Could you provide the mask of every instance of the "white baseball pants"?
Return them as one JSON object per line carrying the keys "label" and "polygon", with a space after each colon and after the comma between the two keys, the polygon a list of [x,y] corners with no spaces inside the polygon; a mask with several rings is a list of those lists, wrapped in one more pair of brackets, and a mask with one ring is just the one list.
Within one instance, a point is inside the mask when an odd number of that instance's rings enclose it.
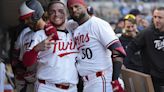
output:
{"label": "white baseball pants", "polygon": [[55,85],[51,85],[39,83],[39,84],[37,88],[37,92],[77,92],[77,86],[76,85],[72,86],[67,89],[65,89],[57,88]]}
{"label": "white baseball pants", "polygon": [[[112,77],[112,73],[110,69],[108,69],[104,71],[103,70],[104,74],[102,76],[96,77],[96,75],[94,74],[91,75],[93,76],[88,77],[88,79],[86,80],[84,80],[84,85],[83,92],[113,92],[112,86],[111,83]],[[94,77],[93,75],[94,75],[95,75]]]}

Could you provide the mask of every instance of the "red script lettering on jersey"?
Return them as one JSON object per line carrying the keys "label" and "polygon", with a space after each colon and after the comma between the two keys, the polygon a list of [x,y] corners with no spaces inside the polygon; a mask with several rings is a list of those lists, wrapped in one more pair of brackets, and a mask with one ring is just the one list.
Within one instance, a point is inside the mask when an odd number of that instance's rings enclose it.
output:
{"label": "red script lettering on jersey", "polygon": [[79,49],[84,46],[83,43],[89,42],[90,38],[89,40],[89,34],[88,33],[84,35],[85,34],[81,34],[81,36],[79,32],[79,35],[75,37],[74,36],[75,42],[78,46],[78,50]]}
{"label": "red script lettering on jersey", "polygon": [[[63,57],[70,54],[78,53],[79,52],[75,51],[76,47],[75,48],[76,44],[73,42],[72,38],[69,42],[61,42],[59,41],[54,44],[54,54],[57,50],[60,51],[64,51],[64,53],[62,53],[58,54],[59,57]],[[71,51],[66,51],[66,50],[70,50]]]}

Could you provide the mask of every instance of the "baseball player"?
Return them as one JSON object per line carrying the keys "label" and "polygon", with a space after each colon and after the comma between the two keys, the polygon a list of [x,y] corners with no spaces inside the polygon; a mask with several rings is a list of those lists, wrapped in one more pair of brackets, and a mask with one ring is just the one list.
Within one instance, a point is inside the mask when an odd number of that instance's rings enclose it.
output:
{"label": "baseball player", "polygon": [[38,1],[34,0],[28,0],[30,1],[23,2],[23,3],[20,7],[20,19],[24,20],[28,27],[23,30],[17,40],[15,44],[15,50],[20,51],[19,55],[18,53],[19,59],[17,61],[17,66],[19,65],[20,68],[18,69],[19,71],[17,73],[20,71],[22,72],[20,74],[16,74],[16,77],[17,91],[24,92],[34,92],[34,83],[36,79],[35,76],[36,64],[30,67],[24,67],[24,65],[22,63],[22,59],[23,55],[29,46],[30,46],[31,42],[32,39],[31,39],[37,30],[42,28],[41,23],[44,27],[45,22],[42,19],[43,13],[44,13],[43,9],[41,5]]}
{"label": "baseball player", "polygon": [[67,30],[66,27],[66,17],[67,17],[66,12],[65,6],[62,2],[58,1],[52,1],[48,6],[48,12],[50,19],[51,24],[52,24],[57,28],[58,40],[53,40],[52,37],[54,34],[50,32],[51,35],[49,36],[46,35],[44,30],[37,31],[33,37],[32,42],[29,48],[28,47],[29,51],[26,52],[23,57],[23,62],[26,66],[30,66],[37,62],[38,64],[37,71],[37,75],[39,86],[38,84],[37,92],[77,92],[77,88],[76,85],[78,82],[78,76],[77,71],[75,65],[75,56],[76,58],[78,52],[76,48],[75,44],[73,40],[71,30]]}
{"label": "baseball player", "polygon": [[[26,92],[26,81],[23,76],[24,76],[25,72],[26,72],[26,68],[23,66],[22,59],[23,54],[25,51],[24,44],[25,46],[24,41],[27,41],[25,42],[27,45],[28,41],[25,40],[30,38],[25,37],[27,38],[24,38],[26,33],[30,32],[32,30],[28,27],[24,29],[23,30],[18,37],[15,43],[13,54],[12,62],[12,66],[14,70],[15,80],[16,88],[17,92]],[[31,16],[34,11],[28,8],[27,7],[24,2],[20,7],[20,18],[21,20],[26,21],[26,19],[30,16]]]}
{"label": "baseball player", "polygon": [[[15,58],[15,61],[16,63],[12,65],[16,68],[15,75],[15,80],[17,91],[18,92],[28,92],[27,83],[30,84],[32,84],[32,81],[31,83],[26,80],[25,79],[25,75],[27,75],[27,70],[25,66],[24,68],[22,61],[22,57],[25,51],[26,51],[26,47],[29,45],[31,40],[30,41],[30,37],[34,36],[33,35],[33,31],[30,31],[32,30],[28,27],[29,28],[25,28],[20,35],[15,44],[15,50],[16,50],[20,51],[18,55],[19,55],[19,57],[17,61]],[[28,76],[29,78],[29,73]],[[33,92],[32,90],[31,92]]]}
{"label": "baseball player", "polygon": [[76,58],[77,60],[77,68],[80,75],[83,79],[84,83],[84,88],[83,92],[124,92],[118,80],[123,59],[124,58],[126,54],[119,40],[112,29],[110,25],[105,21],[101,19],[94,16],[90,16],[87,12],[87,8],[85,3],[84,0],[69,0],[67,1],[67,5],[71,18],[72,16],[72,19],[78,22],[79,26],[75,29],[74,34],[74,39],[76,44],[79,51],[78,57]]}

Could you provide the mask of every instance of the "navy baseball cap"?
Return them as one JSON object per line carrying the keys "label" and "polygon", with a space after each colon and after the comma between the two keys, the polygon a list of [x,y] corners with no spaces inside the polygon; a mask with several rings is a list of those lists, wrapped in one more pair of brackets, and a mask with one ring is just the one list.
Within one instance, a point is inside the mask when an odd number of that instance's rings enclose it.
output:
{"label": "navy baseball cap", "polygon": [[144,14],[142,13],[137,9],[131,9],[129,13],[130,14],[135,15],[133,16],[142,15]]}
{"label": "navy baseball cap", "polygon": [[88,6],[87,8],[87,12],[90,14],[94,14],[94,10],[92,6]]}

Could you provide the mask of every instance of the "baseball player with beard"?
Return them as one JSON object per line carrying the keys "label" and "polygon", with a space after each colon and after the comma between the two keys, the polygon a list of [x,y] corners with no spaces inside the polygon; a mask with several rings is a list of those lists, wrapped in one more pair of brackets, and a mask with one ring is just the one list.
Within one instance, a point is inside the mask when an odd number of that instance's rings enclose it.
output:
{"label": "baseball player with beard", "polygon": [[23,62],[22,64],[22,59],[24,54],[27,50],[31,44],[32,40],[31,38],[32,38],[37,30],[45,28],[50,28],[47,30],[45,30],[46,35],[48,35],[47,31],[48,32],[54,32],[55,30],[56,29],[52,26],[48,26],[51,24],[46,24],[43,20],[42,18],[44,11],[40,3],[36,0],[30,0],[23,2],[21,6],[20,7],[20,19],[24,20],[28,27],[23,30],[19,36],[16,42],[15,43],[15,58],[12,59],[12,65],[14,68],[16,75],[16,81],[17,91],[20,92],[34,92],[34,83],[36,79],[35,75],[36,73],[36,65],[38,64],[34,64],[33,66],[28,67],[24,67]]}
{"label": "baseball player with beard", "polygon": [[39,84],[37,88],[37,92],[77,92],[77,88],[76,85],[78,82],[78,76],[77,71],[75,65],[75,61],[76,63],[75,56],[76,58],[78,52],[74,43],[71,31],[66,29],[66,19],[67,18],[65,5],[62,2],[58,1],[52,1],[48,6],[48,13],[50,18],[50,22],[57,28],[58,40],[51,39],[54,34],[54,33],[49,32],[50,36],[46,35],[44,30],[37,31],[33,37],[32,40],[30,47],[27,49],[30,50],[26,52],[23,57],[23,62],[25,66],[31,66],[36,63],[38,63],[37,70],[37,76],[38,82]]}
{"label": "baseball player with beard", "polygon": [[67,1],[67,5],[71,18],[72,16],[72,19],[78,22],[79,26],[75,29],[74,34],[74,39],[77,46],[78,51],[79,49],[79,54],[77,58],[77,68],[80,75],[83,79],[84,83],[84,88],[83,92],[124,92],[124,91],[119,82],[118,79],[120,72],[121,67],[123,62],[123,58],[124,58],[126,54],[120,42],[110,25],[105,21],[101,19],[94,16],[90,16],[87,12],[87,7],[84,1],[85,0],[69,0]]}

